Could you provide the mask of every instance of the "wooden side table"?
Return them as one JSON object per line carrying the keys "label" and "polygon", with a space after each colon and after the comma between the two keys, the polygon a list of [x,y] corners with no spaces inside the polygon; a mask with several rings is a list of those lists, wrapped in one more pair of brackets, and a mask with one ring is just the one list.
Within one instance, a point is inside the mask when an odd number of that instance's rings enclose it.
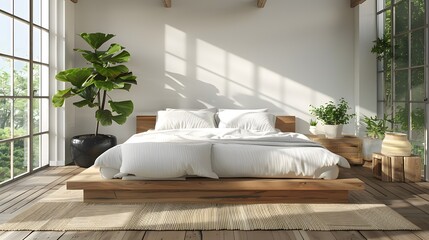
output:
{"label": "wooden side table", "polygon": [[387,156],[380,153],[372,153],[372,169],[374,177],[382,180],[388,182],[417,182],[421,181],[421,168],[422,170],[421,157],[414,155],[408,157],[398,156]]}
{"label": "wooden side table", "polygon": [[324,135],[306,135],[311,140],[319,143],[325,147],[332,152],[344,157],[348,160],[350,164],[360,165],[363,164],[362,149],[362,139],[355,136],[347,135],[343,136],[343,138],[331,139],[326,138]]}

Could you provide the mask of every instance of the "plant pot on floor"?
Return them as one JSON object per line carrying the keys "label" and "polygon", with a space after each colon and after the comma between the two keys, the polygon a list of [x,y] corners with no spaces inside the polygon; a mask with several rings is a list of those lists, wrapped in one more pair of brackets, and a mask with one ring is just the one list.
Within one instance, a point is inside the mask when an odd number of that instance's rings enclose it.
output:
{"label": "plant pot on floor", "polygon": [[335,138],[341,138],[342,136],[343,125],[325,125],[324,128],[326,138],[334,139]]}
{"label": "plant pot on floor", "polygon": [[111,135],[106,135],[100,134],[96,135],[92,134],[85,135],[81,135],[75,136],[71,139],[71,153],[72,159],[76,165],[82,167],[87,168],[93,165],[97,157],[110,148],[117,144],[117,140],[115,136]]}

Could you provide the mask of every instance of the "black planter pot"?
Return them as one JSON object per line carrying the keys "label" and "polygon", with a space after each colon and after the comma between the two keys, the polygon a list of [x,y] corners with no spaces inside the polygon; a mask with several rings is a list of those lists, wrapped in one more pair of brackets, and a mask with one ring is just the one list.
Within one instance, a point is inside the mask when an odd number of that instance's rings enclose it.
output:
{"label": "black planter pot", "polygon": [[76,165],[82,167],[87,168],[93,165],[97,157],[110,148],[117,144],[117,140],[115,136],[111,135],[106,135],[100,134],[96,135],[92,134],[82,135],[74,136],[71,140],[71,155],[72,159]]}

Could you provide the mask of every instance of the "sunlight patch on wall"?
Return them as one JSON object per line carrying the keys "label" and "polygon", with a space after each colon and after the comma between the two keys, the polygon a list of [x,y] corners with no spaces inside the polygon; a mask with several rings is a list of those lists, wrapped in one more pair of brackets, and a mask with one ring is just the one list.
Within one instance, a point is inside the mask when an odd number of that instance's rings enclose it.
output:
{"label": "sunlight patch on wall", "polygon": [[187,64],[186,60],[187,58],[186,54],[187,50],[187,38],[186,33],[170,26],[166,24],[165,29],[165,71],[180,74],[186,76],[187,74]]}

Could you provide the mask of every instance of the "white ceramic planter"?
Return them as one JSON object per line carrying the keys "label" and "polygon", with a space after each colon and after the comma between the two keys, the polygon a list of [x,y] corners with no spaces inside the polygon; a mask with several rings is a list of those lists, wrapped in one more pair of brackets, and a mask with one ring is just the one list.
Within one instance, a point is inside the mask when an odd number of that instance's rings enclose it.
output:
{"label": "white ceramic planter", "polygon": [[367,138],[363,138],[362,149],[363,155],[363,159],[369,161],[373,160],[372,159],[372,154],[375,153],[379,153],[381,152],[382,140],[380,139]]}
{"label": "white ceramic planter", "polygon": [[343,125],[324,125],[324,129],[326,138],[331,138],[329,139],[337,138],[341,138],[342,136]]}
{"label": "white ceramic planter", "polygon": [[316,131],[317,127],[315,126],[310,126],[309,131],[312,135],[317,135],[317,129]]}
{"label": "white ceramic planter", "polygon": [[385,134],[385,137],[382,143],[381,153],[388,156],[410,156],[412,147],[410,141],[409,143],[407,135],[402,133],[389,132]]}

